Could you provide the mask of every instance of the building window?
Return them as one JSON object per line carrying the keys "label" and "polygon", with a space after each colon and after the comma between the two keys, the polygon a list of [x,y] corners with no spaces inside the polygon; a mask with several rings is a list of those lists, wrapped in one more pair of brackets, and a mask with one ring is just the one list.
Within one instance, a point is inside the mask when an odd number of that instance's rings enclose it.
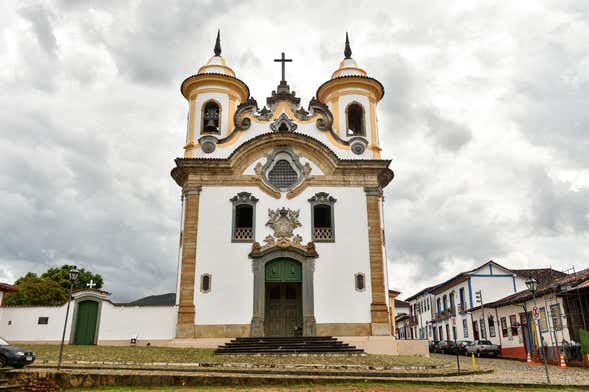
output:
{"label": "building window", "polygon": [[473,332],[474,336],[473,336],[475,340],[479,340],[479,332],[478,327],[478,323],[475,319],[475,321],[473,321]]}
{"label": "building window", "polygon": [[550,310],[553,324],[556,331],[561,331],[563,328],[562,318],[561,313],[560,304],[552,304],[554,305],[550,305]]}
{"label": "building window", "polygon": [[440,326],[438,327],[439,339],[440,341],[443,340],[443,330],[442,326]]}
{"label": "building window", "polygon": [[481,339],[485,339],[487,338],[486,331],[486,327],[485,322],[483,318],[481,318],[479,323],[480,327]]}
{"label": "building window", "polygon": [[201,285],[200,290],[201,292],[206,293],[210,292],[211,288],[211,275],[206,273],[201,275]]}
{"label": "building window", "polygon": [[220,107],[215,101],[209,101],[203,105],[202,122],[202,133],[218,133],[220,128]]}
{"label": "building window", "polygon": [[312,240],[316,242],[335,242],[334,217],[334,205],[337,199],[324,192],[319,192],[308,200],[311,204],[312,216]]}
{"label": "building window", "polygon": [[361,136],[365,135],[364,128],[364,109],[359,103],[353,103],[348,106],[346,110],[347,126],[347,136]]}
{"label": "building window", "polygon": [[462,319],[463,332],[464,338],[468,338],[469,337],[468,328],[468,323],[467,319]]}
{"label": "building window", "polygon": [[356,273],[354,277],[355,285],[355,290],[361,292],[365,290],[365,274],[363,273]]}
{"label": "building window", "polygon": [[436,303],[437,309],[437,313],[440,313],[441,311],[441,302],[440,298],[437,298]]}
{"label": "building window", "polygon": [[512,333],[512,336],[518,336],[518,327],[516,326],[515,325],[517,321],[516,315],[511,315],[509,316],[510,320],[510,324]]}
{"label": "building window", "polygon": [[443,310],[446,311],[447,309],[447,296],[445,295],[443,295]]}
{"label": "building window", "polygon": [[540,317],[539,324],[541,332],[548,332],[548,328],[547,321],[546,312],[544,307],[542,307],[539,309],[540,313]]}
{"label": "building window", "polygon": [[490,315],[488,318],[489,332],[490,337],[495,337],[496,335],[495,331],[494,316]]}
{"label": "building window", "polygon": [[506,317],[501,317],[500,319],[501,327],[502,337],[507,337],[508,335],[508,330]]}
{"label": "building window", "polygon": [[49,318],[47,317],[39,317],[38,320],[38,324],[41,325],[47,325],[48,323]]}
{"label": "building window", "polygon": [[258,199],[248,192],[241,192],[229,200],[233,203],[233,218],[232,241],[235,242],[253,242],[255,238],[255,206],[258,200]]}
{"label": "building window", "polygon": [[294,188],[298,185],[310,174],[311,168],[309,163],[301,164],[299,158],[293,151],[288,148],[280,148],[273,151],[272,155],[268,157],[267,162],[262,166],[261,164],[255,168],[257,175],[261,175],[266,184],[281,192],[287,192]]}

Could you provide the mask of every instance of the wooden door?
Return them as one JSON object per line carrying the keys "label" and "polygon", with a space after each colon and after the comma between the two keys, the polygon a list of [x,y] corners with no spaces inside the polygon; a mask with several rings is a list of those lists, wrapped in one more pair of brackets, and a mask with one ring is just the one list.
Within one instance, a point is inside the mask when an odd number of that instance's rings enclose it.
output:
{"label": "wooden door", "polygon": [[265,326],[265,336],[295,336],[298,328],[302,327],[301,322],[302,317],[301,294],[301,285],[288,283],[268,283],[266,287],[266,303]]}
{"label": "wooden door", "polygon": [[75,328],[75,333],[74,344],[79,345],[94,345],[95,343],[97,318],[98,314],[98,304],[96,301],[82,301],[78,304]]}

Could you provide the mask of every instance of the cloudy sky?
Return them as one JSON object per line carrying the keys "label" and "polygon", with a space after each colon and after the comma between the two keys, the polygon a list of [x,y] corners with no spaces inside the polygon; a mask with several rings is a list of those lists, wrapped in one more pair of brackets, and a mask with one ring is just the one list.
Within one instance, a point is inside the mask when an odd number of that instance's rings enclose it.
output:
{"label": "cloudy sky", "polygon": [[0,1],[0,281],[10,282],[28,271],[40,272],[68,261],[102,274],[116,301],[175,290],[180,193],[169,174],[174,158],[182,154],[187,106],[178,89],[181,82],[211,57],[217,27],[221,29],[224,57],[260,103],[280,80],[279,66],[271,61],[284,51],[295,60],[286,71],[290,85],[306,103],[342,60],[344,33],[349,30],[354,59],[385,86],[386,93],[378,108],[381,142],[397,176],[386,190],[386,231],[391,285],[405,295],[492,259],[508,267],[588,268],[589,262],[589,1],[454,2],[444,1],[308,1],[60,1]]}

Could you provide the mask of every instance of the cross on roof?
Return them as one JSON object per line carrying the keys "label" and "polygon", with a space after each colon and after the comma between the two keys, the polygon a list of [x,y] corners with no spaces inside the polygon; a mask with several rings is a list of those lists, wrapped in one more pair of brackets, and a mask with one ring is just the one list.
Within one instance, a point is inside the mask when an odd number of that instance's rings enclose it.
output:
{"label": "cross on roof", "polygon": [[89,283],[88,282],[86,286],[91,289],[93,289],[96,285],[96,284],[93,280],[92,278],[91,281]]}
{"label": "cross on roof", "polygon": [[287,62],[291,62],[294,60],[290,59],[286,59],[285,57],[285,53],[283,51],[280,59],[274,59],[274,62],[281,62],[282,70],[282,77],[281,82],[285,82],[285,63]]}

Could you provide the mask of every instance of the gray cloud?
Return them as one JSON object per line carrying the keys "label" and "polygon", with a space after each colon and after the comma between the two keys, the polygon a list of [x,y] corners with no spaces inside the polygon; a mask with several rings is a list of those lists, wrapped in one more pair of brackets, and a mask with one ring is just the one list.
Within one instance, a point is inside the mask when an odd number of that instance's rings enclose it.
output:
{"label": "gray cloud", "polygon": [[224,57],[261,103],[279,81],[279,70],[272,60],[283,51],[296,60],[287,69],[288,82],[307,100],[335,69],[343,55],[344,31],[350,31],[354,60],[385,85],[386,94],[379,106],[380,137],[385,156],[392,156],[396,177],[386,191],[387,248],[391,285],[407,294],[491,259],[513,268],[551,265],[560,269],[587,260],[589,165],[587,158],[589,46],[586,40],[588,7],[582,0],[565,4],[537,2],[538,6],[455,5],[423,3],[359,3],[350,1],[297,4],[290,2],[135,2],[62,0],[54,3],[0,4],[3,40],[0,44],[0,168],[0,231],[0,279],[9,281],[29,271],[39,272],[68,261],[101,273],[117,301],[175,290],[178,232],[179,190],[168,175],[174,158],[182,153],[187,105],[178,92],[179,83],[210,58],[217,28],[221,28]]}

